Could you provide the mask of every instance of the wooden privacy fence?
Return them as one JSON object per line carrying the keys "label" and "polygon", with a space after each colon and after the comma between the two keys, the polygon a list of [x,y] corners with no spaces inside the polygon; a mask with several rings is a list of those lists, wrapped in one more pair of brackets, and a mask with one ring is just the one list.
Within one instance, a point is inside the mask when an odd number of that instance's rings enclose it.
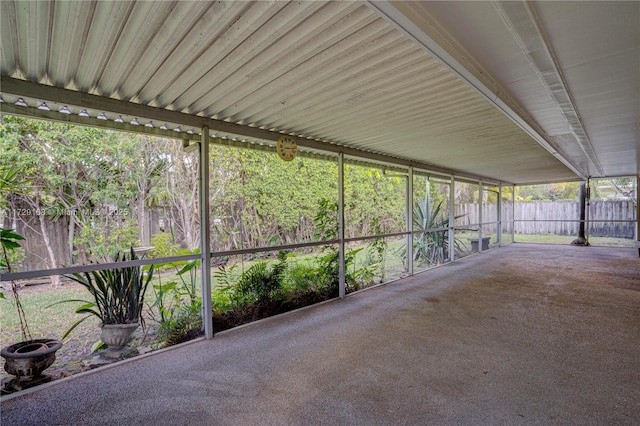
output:
{"label": "wooden privacy fence", "polygon": [[[549,234],[571,236],[578,236],[579,226],[579,202],[556,201],[554,202],[527,202],[515,203],[515,212],[511,203],[504,203],[503,208],[503,233],[511,232],[511,218],[515,219],[515,234]],[[627,200],[613,200],[611,201],[591,201],[589,207],[589,235],[622,238],[635,238],[636,207],[633,201]],[[456,216],[463,215],[456,222],[456,226],[472,225],[479,223],[478,204],[458,204],[455,211]],[[497,204],[483,204],[483,223],[497,222]],[[496,225],[484,225],[483,232],[496,233]]]}

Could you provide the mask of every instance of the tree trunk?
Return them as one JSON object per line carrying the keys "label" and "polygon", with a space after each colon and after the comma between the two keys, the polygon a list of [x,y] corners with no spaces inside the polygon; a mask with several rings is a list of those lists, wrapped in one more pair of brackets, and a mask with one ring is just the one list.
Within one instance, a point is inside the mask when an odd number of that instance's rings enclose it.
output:
{"label": "tree trunk", "polygon": [[[58,264],[55,252],[49,238],[48,232],[46,224],[46,216],[43,214],[38,214],[38,220],[43,240],[49,258],[50,266],[53,269],[58,268]],[[60,275],[51,275],[50,278],[52,287],[58,287],[60,284]],[[37,211],[41,210],[40,205],[38,200],[36,198],[37,207]]]}
{"label": "tree trunk", "polygon": [[585,226],[587,203],[587,199],[588,195],[587,192],[586,182],[580,182],[580,192],[579,215],[580,219],[579,230],[579,236],[570,244],[581,246],[589,246],[588,240],[586,239]]}
{"label": "tree trunk", "polygon": [[72,264],[74,263],[73,252],[74,245],[75,231],[75,218],[71,214],[68,229],[68,254]]}
{"label": "tree trunk", "polygon": [[138,201],[138,207],[137,211],[139,231],[139,242],[140,246],[148,246],[150,243],[146,210],[145,201],[145,197],[142,195],[140,195]]}

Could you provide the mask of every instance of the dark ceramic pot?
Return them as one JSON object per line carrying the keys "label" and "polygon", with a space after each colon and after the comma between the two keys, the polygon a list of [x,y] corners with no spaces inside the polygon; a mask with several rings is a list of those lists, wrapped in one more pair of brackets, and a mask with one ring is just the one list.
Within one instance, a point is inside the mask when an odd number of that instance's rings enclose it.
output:
{"label": "dark ceramic pot", "polygon": [[0,354],[5,360],[5,364],[4,368],[6,372],[21,379],[30,379],[39,377],[41,373],[53,364],[56,358],[56,351],[60,349],[62,345],[61,341],[53,339],[36,339],[34,340],[20,342],[6,347],[0,352]]}

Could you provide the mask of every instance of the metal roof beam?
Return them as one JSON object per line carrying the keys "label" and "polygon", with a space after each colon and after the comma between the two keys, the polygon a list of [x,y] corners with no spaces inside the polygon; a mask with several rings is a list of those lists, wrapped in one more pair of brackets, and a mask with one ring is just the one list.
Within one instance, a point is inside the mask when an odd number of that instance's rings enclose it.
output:
{"label": "metal roof beam", "polygon": [[75,114],[66,114],[55,111],[45,111],[30,107],[19,106],[7,103],[0,103],[0,112],[4,114],[34,118],[90,127],[105,128],[125,132],[151,135],[164,138],[189,140],[199,142],[201,138],[199,135],[186,133],[187,132],[180,133],[170,130],[163,130],[156,127],[152,128],[144,126],[118,122],[110,120],[103,120],[93,117],[85,117]]}
{"label": "metal roof beam", "polygon": [[[156,122],[165,122],[198,128],[208,127],[211,131],[235,135],[240,137],[275,142],[283,133],[272,130],[253,127],[165,109],[95,95],[2,76],[0,82],[0,93],[46,101],[103,112],[125,115],[152,120]],[[410,166],[448,175],[454,175],[473,180],[481,180],[485,182],[511,184],[487,177],[468,173],[460,170],[448,169],[405,158],[394,157],[376,152],[366,151],[332,142],[299,137],[292,135],[299,146],[307,149],[339,153],[376,162],[400,165],[406,167]],[[42,111],[33,109],[37,113],[29,115],[38,118],[51,119],[59,121],[69,121],[59,118],[47,118],[48,115],[54,117],[53,111]],[[113,128],[112,123],[108,125],[96,119],[85,125]],[[170,137],[180,139],[185,133],[174,134]],[[9,109],[8,103],[2,103],[2,110]]]}

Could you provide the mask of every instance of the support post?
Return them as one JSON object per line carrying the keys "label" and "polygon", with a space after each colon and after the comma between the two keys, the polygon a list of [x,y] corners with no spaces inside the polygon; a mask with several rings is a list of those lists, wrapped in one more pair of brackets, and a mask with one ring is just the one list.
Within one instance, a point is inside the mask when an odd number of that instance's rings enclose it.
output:
{"label": "support post", "polygon": [[201,262],[201,282],[202,304],[202,318],[206,339],[212,339],[214,334],[213,327],[212,312],[211,289],[211,243],[210,232],[209,199],[210,182],[209,179],[209,128],[205,125],[202,129],[202,136],[200,145],[199,168],[199,192],[200,240]]}
{"label": "support post", "polygon": [[502,245],[502,184],[499,184],[498,188],[497,211],[497,243],[500,248]]}
{"label": "support post", "polygon": [[407,271],[410,276],[414,274],[413,267],[413,202],[413,166],[409,167],[406,190],[406,229],[408,233],[406,240]]}
{"label": "support post", "polygon": [[344,219],[344,154],[339,152],[338,161],[338,228],[339,250],[339,298],[344,298],[345,296],[346,279],[345,268],[345,242]]}
{"label": "support post", "polygon": [[484,192],[482,180],[478,182],[479,192],[479,196],[478,203],[479,201],[478,220],[479,224],[478,235],[478,253],[481,253],[483,250],[483,232],[482,228],[483,220],[483,206]]}
{"label": "support post", "polygon": [[448,238],[449,258],[451,262],[455,261],[455,180],[453,175],[450,176],[449,191],[449,215]]}
{"label": "support post", "polygon": [[585,238],[588,244],[590,236],[590,200],[591,196],[590,181],[589,177],[586,182],[585,192]]}
{"label": "support post", "polygon": [[516,188],[515,184],[513,185],[512,186],[512,201],[511,205],[512,205],[511,227],[511,242],[515,242],[515,215],[516,193]]}
{"label": "support post", "polygon": [[636,203],[636,246],[638,249],[638,253],[640,257],[640,196],[639,192],[640,188],[640,175],[636,177],[635,193],[636,199],[635,201]]}

